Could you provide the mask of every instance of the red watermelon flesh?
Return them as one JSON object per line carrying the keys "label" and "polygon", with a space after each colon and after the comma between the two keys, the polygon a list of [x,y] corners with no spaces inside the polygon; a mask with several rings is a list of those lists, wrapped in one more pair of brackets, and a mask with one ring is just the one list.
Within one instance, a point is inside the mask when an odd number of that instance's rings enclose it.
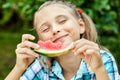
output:
{"label": "red watermelon flesh", "polygon": [[62,46],[64,45],[60,42],[54,43],[50,40],[44,41],[39,40],[38,43],[38,44],[40,47],[40,49],[51,50],[58,50],[66,48],[64,47],[66,46]]}
{"label": "red watermelon flesh", "polygon": [[34,51],[41,54],[42,55],[46,56],[51,57],[59,56],[65,54],[70,51],[72,50],[73,43],[69,44],[71,45],[65,46],[60,42],[53,43],[53,42],[49,40],[47,41],[40,41],[42,40],[38,41],[38,45],[41,47],[39,49],[35,50]]}

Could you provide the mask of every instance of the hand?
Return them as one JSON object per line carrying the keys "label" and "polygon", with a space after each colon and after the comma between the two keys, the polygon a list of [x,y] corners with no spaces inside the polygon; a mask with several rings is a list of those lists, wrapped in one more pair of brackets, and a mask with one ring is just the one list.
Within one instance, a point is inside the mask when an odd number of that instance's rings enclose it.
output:
{"label": "hand", "polygon": [[104,66],[103,65],[100,54],[100,50],[98,44],[95,43],[91,41],[89,41],[85,39],[81,39],[77,41],[74,43],[75,48],[74,49],[74,54],[77,56],[79,56],[85,60],[87,64],[91,67],[92,71],[96,72],[95,71],[99,68]]}
{"label": "hand", "polygon": [[34,40],[35,38],[35,37],[29,34],[24,34],[22,37],[22,42],[17,45],[16,54],[17,58],[16,59],[16,65],[15,66],[21,70],[25,70],[30,64],[31,63],[32,63],[35,57],[39,57],[38,53],[37,55],[33,50],[30,49],[32,48],[37,49],[40,47],[38,45],[34,43],[29,41],[30,40]]}

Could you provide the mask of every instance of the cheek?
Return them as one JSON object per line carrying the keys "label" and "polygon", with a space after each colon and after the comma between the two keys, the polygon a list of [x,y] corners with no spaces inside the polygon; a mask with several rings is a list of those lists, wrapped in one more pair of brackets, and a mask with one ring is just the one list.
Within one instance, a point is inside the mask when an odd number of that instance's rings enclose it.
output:
{"label": "cheek", "polygon": [[80,35],[78,31],[73,30],[71,33],[71,38],[72,36],[73,40],[77,40],[80,39]]}
{"label": "cheek", "polygon": [[38,34],[39,38],[44,41],[52,39],[51,38],[51,34],[50,33],[47,33],[43,34]]}
{"label": "cheek", "polygon": [[72,22],[67,22],[63,27],[63,29],[69,32],[70,32],[74,29],[74,25],[72,24],[70,23]]}
{"label": "cheek", "polygon": [[51,33],[50,32],[46,33],[40,33],[38,29],[36,29],[36,31],[38,35],[39,39],[45,41],[46,40],[50,40],[51,38]]}
{"label": "cheek", "polygon": [[79,25],[75,24],[71,24],[72,22],[71,23],[67,23],[67,24],[68,25],[64,26],[64,30],[68,32],[69,34],[73,39],[74,40],[76,40],[80,38],[80,32]]}

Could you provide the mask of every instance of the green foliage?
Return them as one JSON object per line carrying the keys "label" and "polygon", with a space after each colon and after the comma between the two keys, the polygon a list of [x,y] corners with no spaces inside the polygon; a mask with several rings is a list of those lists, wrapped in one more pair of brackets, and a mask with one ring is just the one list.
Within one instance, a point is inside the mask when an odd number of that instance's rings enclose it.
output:
{"label": "green foliage", "polygon": [[[91,17],[95,24],[98,31],[100,42],[100,43],[108,48],[115,57],[118,63],[119,64],[120,64],[120,62],[118,62],[120,60],[119,55],[120,57],[119,51],[120,53],[120,32],[119,34],[120,26],[120,0],[66,0],[64,1],[69,1],[76,5],[79,9],[80,8]],[[0,2],[0,31],[4,31],[6,30],[11,32],[15,31],[18,32],[24,31],[22,32],[30,31],[33,26],[33,19],[35,11],[37,10],[42,3],[46,1],[47,0],[4,0],[6,1],[2,0]],[[119,70],[120,69],[120,65],[117,66],[119,66]]]}
{"label": "green foliage", "polygon": [[0,14],[1,14],[0,24],[2,29],[3,30],[7,29],[13,31],[17,31],[22,30],[23,27],[26,26],[32,27],[34,25],[32,24],[34,13],[39,7],[44,1],[45,3],[45,0],[22,0],[16,1],[18,0],[13,0],[9,1],[9,0],[5,2],[1,2]]}

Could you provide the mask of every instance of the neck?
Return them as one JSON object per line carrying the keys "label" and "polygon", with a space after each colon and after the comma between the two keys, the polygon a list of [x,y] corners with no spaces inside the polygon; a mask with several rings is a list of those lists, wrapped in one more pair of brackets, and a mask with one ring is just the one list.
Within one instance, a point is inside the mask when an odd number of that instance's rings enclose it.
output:
{"label": "neck", "polygon": [[63,70],[63,73],[76,73],[79,68],[80,62],[81,62],[81,58],[79,56],[77,57],[76,55],[75,57],[73,53],[69,53],[62,56],[59,56],[57,59],[57,60],[60,64]]}

